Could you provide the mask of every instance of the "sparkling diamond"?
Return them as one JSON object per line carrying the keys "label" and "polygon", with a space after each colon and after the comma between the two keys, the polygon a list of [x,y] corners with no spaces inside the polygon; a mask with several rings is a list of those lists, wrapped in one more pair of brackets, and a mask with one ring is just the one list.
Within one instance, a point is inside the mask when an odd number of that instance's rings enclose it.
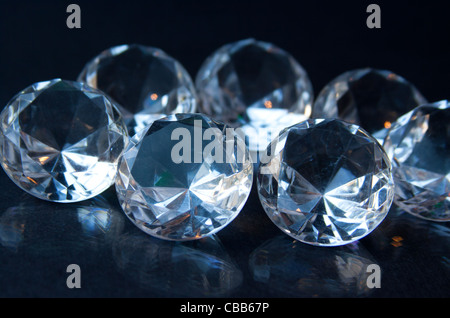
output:
{"label": "sparkling diamond", "polygon": [[257,178],[258,192],[263,206],[270,219],[287,234],[302,242],[314,245],[327,246],[343,245],[357,240],[369,234],[386,216],[393,200],[393,186],[390,161],[383,149],[375,139],[358,126],[334,119],[325,120],[317,119],[304,122],[285,129],[269,146],[272,150],[271,156],[262,158],[263,163]]}
{"label": "sparkling diamond", "polygon": [[383,145],[393,164],[393,172],[395,183],[395,203],[404,210],[417,216],[434,221],[450,221],[450,105],[446,100],[432,104],[421,106],[399,118],[393,125],[386,138]]}
{"label": "sparkling diamond", "polygon": [[195,88],[192,80],[185,68],[176,60],[157,48],[133,44],[114,47],[103,52],[87,64],[79,76],[78,80],[103,91],[119,104],[120,109],[126,121],[131,136],[136,132],[152,122],[169,114],[194,112],[196,108],[196,97]]}
{"label": "sparkling diamond", "polygon": [[290,54],[272,44],[251,39],[247,39],[226,45],[217,50],[204,63],[196,76],[196,84],[200,100],[201,111],[215,119],[234,127],[240,127],[248,138],[249,150],[254,151],[265,149],[270,141],[284,128],[302,121],[308,118],[311,112],[313,93],[312,86],[305,70]]}
{"label": "sparkling diamond", "polygon": [[385,137],[387,130],[397,118],[422,104],[426,103],[425,99],[417,89],[410,83],[403,78],[390,71],[367,68],[350,71],[340,75],[323,88],[319,94],[314,104],[312,115],[313,118],[339,118],[350,123],[359,125],[375,137],[380,141]]}
{"label": "sparkling diamond", "polygon": [[[235,142],[236,135],[223,125],[215,122],[200,114],[176,114],[156,121],[133,137],[121,160],[116,181],[117,194],[122,208],[134,224],[145,232],[153,236],[169,240],[192,240],[216,233],[236,217],[246,201],[250,191],[253,179],[253,166],[248,157],[248,152],[243,142]],[[219,156],[219,153],[227,157]]]}
{"label": "sparkling diamond", "polygon": [[84,200],[96,196],[112,185],[116,174],[118,161],[128,139],[125,125],[118,111],[108,98],[101,92],[79,83],[56,79],[49,81],[37,83],[25,89],[13,98],[0,115],[1,132],[0,137],[0,152],[3,169],[17,185],[32,195],[45,200],[63,202],[72,202]]}

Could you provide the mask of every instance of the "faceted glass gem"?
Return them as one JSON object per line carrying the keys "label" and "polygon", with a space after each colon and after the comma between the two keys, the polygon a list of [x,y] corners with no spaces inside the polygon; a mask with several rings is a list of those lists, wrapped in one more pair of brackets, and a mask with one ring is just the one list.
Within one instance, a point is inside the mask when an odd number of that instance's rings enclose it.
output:
{"label": "faceted glass gem", "polygon": [[196,78],[196,85],[200,101],[199,107],[202,112],[233,127],[241,127],[248,139],[249,150],[256,150],[265,149],[270,141],[278,134],[280,130],[307,119],[311,113],[313,94],[312,85],[305,70],[290,54],[272,44],[251,39],[247,39],[223,46],[206,59],[199,71]]}
{"label": "faceted glass gem", "polygon": [[1,130],[0,137],[0,150],[2,167],[10,178],[21,188],[38,198],[50,201],[63,202],[81,201],[96,196],[111,186],[114,181],[119,158],[128,140],[128,136],[125,124],[118,110],[103,93],[80,83],[56,79],[49,81],[37,83],[25,89],[12,99],[0,115]]}
{"label": "faceted glass gem", "polygon": [[387,214],[392,203],[394,193],[390,162],[385,152],[375,139],[358,126],[334,119],[312,119],[285,129],[269,146],[271,150],[270,156],[263,157],[257,180],[259,197],[268,216],[283,232],[304,243],[321,246],[334,246],[343,245],[357,240],[367,235],[380,224]]}
{"label": "faceted glass gem", "polygon": [[351,123],[359,125],[375,137],[380,141],[385,137],[387,130],[397,118],[418,106],[427,102],[418,90],[410,83],[400,76],[390,71],[365,68],[350,71],[340,75],[324,87],[317,97],[313,107],[312,118],[338,118]]}
{"label": "faceted glass gem", "polygon": [[169,114],[196,112],[196,96],[194,84],[189,74],[179,62],[158,48],[148,47],[134,44],[132,45],[123,45],[111,48],[103,52],[89,62],[78,77],[78,81],[83,82],[106,93],[117,103],[124,117],[131,135],[152,122]]}
{"label": "faceted glass gem", "polygon": [[412,214],[425,219],[436,221],[450,221],[450,105],[446,100],[421,106],[399,118],[389,131],[383,145],[393,164],[393,172],[395,183],[395,203],[402,209]]}
{"label": "faceted glass gem", "polygon": [[148,234],[165,240],[192,240],[216,233],[232,221],[238,214],[247,200],[253,181],[253,165],[243,141],[239,139],[232,129],[213,121],[201,114],[176,114],[153,122],[150,126],[137,133],[132,139],[121,160],[116,181],[116,188],[119,201],[125,213],[136,226]]}

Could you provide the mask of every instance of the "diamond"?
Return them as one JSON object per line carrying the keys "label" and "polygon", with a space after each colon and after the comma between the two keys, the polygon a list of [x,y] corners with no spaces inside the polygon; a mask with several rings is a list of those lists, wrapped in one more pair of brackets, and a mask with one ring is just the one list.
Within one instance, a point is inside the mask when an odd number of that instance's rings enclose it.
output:
{"label": "diamond", "polygon": [[[248,152],[243,142],[235,142],[236,135],[222,124],[217,123],[200,114],[175,114],[153,122],[150,126],[137,133],[131,140],[121,160],[116,181],[116,188],[119,201],[125,213],[136,226],[148,234],[167,240],[193,240],[216,233],[232,221],[238,214],[247,200],[253,181],[253,164],[248,158]],[[217,156],[220,152],[224,156]],[[209,147],[213,143],[215,147]]]}
{"label": "diamond", "polygon": [[396,186],[394,203],[402,209],[412,214],[425,219],[436,221],[450,221],[450,127],[450,105],[446,100],[421,106],[399,118],[389,131],[383,145],[393,164],[393,173]]}
{"label": "diamond", "polygon": [[311,112],[313,92],[311,83],[305,70],[290,54],[272,44],[251,39],[248,39],[228,44],[218,49],[203,63],[196,77],[196,85],[199,96],[201,112],[233,127],[240,127],[248,139],[248,146],[251,151],[257,151],[266,148],[268,144],[282,129],[307,119]]}
{"label": "diamond", "polygon": [[169,114],[196,112],[196,94],[193,82],[189,74],[179,62],[158,48],[133,44],[117,46],[104,51],[88,63],[80,74],[78,80],[103,91],[118,104],[127,124],[130,135],[132,135],[152,122]]}
{"label": "diamond", "polygon": [[128,136],[125,125],[118,111],[108,98],[101,92],[79,83],[57,79],[37,83],[22,91],[12,99],[0,115],[1,132],[0,137],[0,150],[2,167],[10,178],[21,188],[34,196],[48,201],[67,202],[82,201],[98,195],[113,184],[117,168],[118,160],[128,140]]}
{"label": "diamond", "polygon": [[418,106],[427,102],[418,90],[410,83],[400,76],[390,71],[365,68],[350,71],[342,74],[326,85],[318,95],[313,107],[312,118],[338,118],[353,124],[359,125],[375,137],[380,141],[385,137],[387,130],[397,118]]}
{"label": "diamond", "polygon": [[272,151],[270,157],[263,157],[257,180],[259,197],[268,216],[282,231],[298,240],[312,245],[327,246],[343,245],[357,240],[365,236],[381,223],[389,211],[393,198],[393,186],[390,161],[383,149],[374,138],[358,126],[334,119],[312,119],[285,129],[269,146]]}

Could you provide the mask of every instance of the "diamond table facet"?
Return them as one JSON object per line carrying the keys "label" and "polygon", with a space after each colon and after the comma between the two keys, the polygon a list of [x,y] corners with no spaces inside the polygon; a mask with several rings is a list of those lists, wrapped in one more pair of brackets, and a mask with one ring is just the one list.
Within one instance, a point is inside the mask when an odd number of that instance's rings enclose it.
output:
{"label": "diamond table facet", "polygon": [[378,142],[360,127],[337,120],[314,119],[286,128],[270,145],[272,151],[270,156],[262,158],[264,162],[260,167],[257,180],[259,197],[268,216],[282,231],[298,240],[309,244],[321,246],[332,246],[343,245],[357,240],[367,235],[380,224],[387,214],[391,205],[394,194],[390,160]]}
{"label": "diamond table facet", "polygon": [[99,194],[111,186],[114,181],[119,158],[128,140],[128,135],[125,124],[118,110],[103,93],[80,83],[57,79],[49,81],[37,83],[25,89],[12,99],[0,115],[1,132],[0,137],[0,151],[2,167],[10,178],[20,187],[29,193],[41,199],[59,202],[72,202],[86,200]]}
{"label": "diamond table facet", "polygon": [[87,64],[79,76],[78,80],[103,91],[108,95],[118,104],[127,124],[130,135],[132,135],[152,122],[169,114],[196,112],[196,94],[193,82],[189,74],[179,62],[158,48],[148,47],[134,44],[114,47],[104,51]]}
{"label": "diamond table facet", "polygon": [[319,94],[314,104],[312,115],[313,118],[337,118],[355,124],[359,125],[375,137],[380,141],[385,137],[387,130],[397,118],[418,106],[427,102],[420,92],[410,83],[400,76],[390,71],[365,68],[350,71],[342,74],[325,86]]}
{"label": "diamond table facet", "polygon": [[198,239],[216,233],[232,221],[238,214],[244,205],[250,192],[253,180],[253,165],[249,158],[248,152],[243,141],[235,141],[236,134],[226,130],[226,126],[215,122],[200,114],[176,114],[153,122],[150,126],[137,133],[132,139],[121,160],[116,181],[116,188],[119,201],[125,213],[136,226],[148,234],[162,239],[181,241]]}
{"label": "diamond table facet", "polygon": [[393,164],[393,172],[395,183],[395,203],[402,209],[416,216],[433,221],[450,221],[450,105],[446,100],[435,103],[421,106],[399,118],[389,131],[383,145]]}
{"label": "diamond table facet", "polygon": [[272,44],[252,39],[247,39],[225,45],[212,54],[202,65],[196,77],[196,84],[200,101],[199,107],[202,112],[214,119],[225,123],[233,127],[241,127],[249,139],[248,144],[251,151],[265,149],[270,141],[284,128],[309,118],[311,111],[313,96],[312,85],[306,72],[300,64],[288,53]]}

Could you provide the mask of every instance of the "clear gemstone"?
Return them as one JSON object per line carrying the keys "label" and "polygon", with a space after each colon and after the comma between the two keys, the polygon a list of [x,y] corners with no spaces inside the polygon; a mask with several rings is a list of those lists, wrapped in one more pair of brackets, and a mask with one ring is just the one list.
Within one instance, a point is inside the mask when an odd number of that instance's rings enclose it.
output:
{"label": "clear gemstone", "polygon": [[111,48],[101,53],[87,64],[79,76],[78,80],[103,91],[108,95],[118,104],[127,124],[130,136],[155,120],[174,113],[187,113],[196,111],[196,96],[194,84],[189,74],[179,62],[158,48],[148,47],[134,44],[132,45],[123,45]]}
{"label": "clear gemstone", "polygon": [[[236,217],[246,201],[252,186],[253,176],[253,166],[248,157],[248,152],[242,142],[235,142],[236,135],[225,126],[215,122],[200,114],[176,114],[156,121],[133,137],[121,160],[116,182],[116,189],[121,206],[127,215],[138,228],[153,236],[169,240],[192,240],[216,233]],[[226,154],[226,158],[219,157],[219,153]],[[214,142],[214,148],[208,147]]]}
{"label": "clear gemstone", "polygon": [[99,194],[112,185],[117,169],[118,160],[128,140],[126,128],[119,112],[107,97],[101,92],[79,83],[56,79],[49,81],[37,83],[25,89],[13,98],[0,115],[1,132],[0,137],[0,152],[3,169],[17,185],[29,193],[41,199],[60,202],[72,202],[85,200]]}
{"label": "clear gemstone", "polygon": [[417,89],[410,83],[400,76],[390,71],[365,68],[350,71],[342,74],[326,85],[318,95],[313,107],[312,118],[338,118],[353,124],[359,125],[375,137],[380,141],[385,137],[387,130],[397,118],[422,104],[426,103],[425,99]]}
{"label": "clear gemstone", "polygon": [[302,121],[308,118],[311,112],[313,96],[312,86],[305,70],[290,54],[272,44],[251,39],[247,39],[223,46],[211,55],[203,64],[196,77],[196,85],[200,100],[200,107],[202,112],[233,127],[241,127],[248,139],[249,149],[254,151],[265,149],[270,141],[284,128]]}
{"label": "clear gemstone", "polygon": [[395,203],[404,210],[417,216],[434,221],[450,221],[450,105],[446,100],[432,104],[421,106],[399,118],[389,131],[383,145],[393,164],[393,173],[396,186]]}
{"label": "clear gemstone", "polygon": [[304,122],[285,129],[271,144],[271,156],[262,158],[262,163],[257,179],[259,195],[263,206],[270,219],[287,234],[302,242],[314,245],[327,246],[343,245],[357,240],[369,234],[387,215],[393,199],[393,186],[390,161],[383,149],[373,137],[359,127],[339,120],[325,120],[317,119]]}

